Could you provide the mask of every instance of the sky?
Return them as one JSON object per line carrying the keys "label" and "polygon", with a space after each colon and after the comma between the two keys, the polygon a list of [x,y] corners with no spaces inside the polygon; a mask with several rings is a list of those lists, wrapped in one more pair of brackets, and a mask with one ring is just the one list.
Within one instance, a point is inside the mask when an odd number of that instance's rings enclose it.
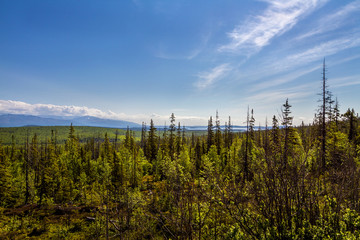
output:
{"label": "sky", "polygon": [[171,112],[182,125],[206,125],[210,116],[216,117],[216,110],[223,125],[231,115],[233,125],[243,125],[246,120],[247,108],[253,109],[257,125],[263,125],[275,115],[279,117],[283,105],[288,98],[295,124],[311,123],[319,105],[322,76],[322,65],[325,57],[329,90],[338,101],[342,113],[351,107],[360,112],[360,0],[207,0],[124,0],[120,1],[76,0],[47,1],[43,0],[0,0],[0,114],[16,114],[76,116],[88,115],[98,117],[149,123],[152,118],[157,125],[168,124]]}

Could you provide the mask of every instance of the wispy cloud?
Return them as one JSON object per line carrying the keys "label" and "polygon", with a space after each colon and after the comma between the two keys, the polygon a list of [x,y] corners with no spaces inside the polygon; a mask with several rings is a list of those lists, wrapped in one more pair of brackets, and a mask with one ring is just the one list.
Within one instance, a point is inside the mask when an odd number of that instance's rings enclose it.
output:
{"label": "wispy cloud", "polygon": [[316,22],[316,27],[312,27],[312,29],[308,32],[295,38],[297,40],[302,40],[310,37],[337,29],[343,26],[346,22],[350,16],[357,12],[360,12],[360,0],[356,0],[356,1],[350,3],[346,5],[334,13],[319,19],[317,23]]}
{"label": "wispy cloud", "polygon": [[355,75],[351,76],[343,77],[339,78],[329,79],[329,85],[333,88],[349,86],[356,85],[360,85],[360,75]]}
{"label": "wispy cloud", "polygon": [[[317,62],[319,67],[324,57],[328,57],[339,53],[346,50],[360,46],[360,29],[354,29],[356,30],[344,37],[323,42],[317,45],[306,48],[301,50],[297,50],[295,53],[284,56],[280,59],[275,56],[268,59],[263,63],[263,69],[257,74],[265,74],[265,73],[269,76],[292,70],[298,68],[306,66]],[[360,57],[358,54],[356,55],[332,62],[331,65],[335,65],[340,64],[344,62],[353,60]],[[282,80],[279,80],[281,84]]]}
{"label": "wispy cloud", "polygon": [[218,66],[207,72],[205,72],[198,74],[198,77],[199,79],[195,84],[198,89],[202,90],[211,86],[217,81],[222,78],[232,69],[228,63],[226,63]]}
{"label": "wispy cloud", "polygon": [[313,94],[313,92],[308,90],[312,90],[312,84],[303,84],[305,85],[298,86],[291,88],[286,88],[274,90],[267,90],[250,96],[246,98],[247,101],[252,103],[256,103],[267,104],[267,105],[276,103],[280,101],[286,101],[284,100],[288,98],[293,101],[297,99],[303,99],[308,96]]}
{"label": "wispy cloud", "polygon": [[189,51],[190,52],[179,54],[170,53],[163,47],[156,50],[155,57],[170,60],[176,60],[183,59],[190,60],[194,58],[200,54],[202,50],[202,47],[197,48]]}
{"label": "wispy cloud", "polygon": [[260,15],[253,17],[243,24],[238,26],[231,32],[227,34],[232,41],[228,44],[220,47],[218,51],[227,51],[234,52],[241,51],[247,55],[250,55],[260,50],[265,46],[268,45],[273,38],[280,35],[293,28],[300,19],[311,12],[327,0],[290,0],[286,1],[278,0],[268,0],[269,5],[267,9]]}
{"label": "wispy cloud", "polygon": [[257,91],[268,88],[273,87],[287,83],[293,81],[302,76],[312,72],[319,69],[320,68],[319,64],[318,66],[313,67],[297,71],[287,74],[283,76],[276,77],[275,79],[266,81],[267,82],[262,82],[253,86],[250,90],[253,91]]}
{"label": "wispy cloud", "polygon": [[198,43],[191,49],[187,49],[183,51],[179,51],[178,46],[176,47],[171,47],[165,43],[161,42],[154,51],[154,53],[155,57],[164,59],[175,60],[183,59],[187,60],[191,60],[195,58],[205,49],[212,34],[211,31],[204,31],[204,33],[200,35],[199,39],[197,39]]}
{"label": "wispy cloud", "polygon": [[325,42],[307,50],[303,52],[289,56],[287,57],[286,61],[292,63],[290,62],[295,62],[298,64],[302,64],[317,61],[323,57],[332,55],[344,50],[351,48],[356,47],[360,45],[360,32],[356,32],[346,37],[333,40]]}

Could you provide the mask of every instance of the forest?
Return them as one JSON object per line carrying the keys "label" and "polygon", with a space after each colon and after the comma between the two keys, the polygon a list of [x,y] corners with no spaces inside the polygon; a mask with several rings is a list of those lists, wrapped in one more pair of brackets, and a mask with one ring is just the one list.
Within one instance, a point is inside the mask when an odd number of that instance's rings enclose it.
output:
{"label": "forest", "polygon": [[135,132],[129,129],[121,134],[104,134],[100,139],[97,135],[80,140],[77,134],[77,127],[68,126],[66,141],[59,141],[55,127],[47,133],[47,137],[40,140],[37,133],[14,135],[10,144],[0,144],[0,239],[256,239],[360,239],[360,119],[352,108],[340,114],[338,101],[334,101],[324,81],[319,107],[312,124],[293,126],[291,104],[286,98],[279,117],[274,116],[264,130],[255,130],[255,112],[249,109],[246,117],[247,132],[233,132],[230,116],[222,129],[217,112],[214,119],[210,117],[207,131],[200,135],[186,132],[176,120],[175,114],[171,114],[169,127],[164,131],[158,131],[151,120],[149,126],[144,123],[141,131]]}
{"label": "forest", "polygon": [[[24,127],[0,127],[0,137],[2,145],[9,145],[14,144],[21,145],[25,144],[27,138],[33,137],[36,133],[38,142],[46,142],[48,138],[49,140],[51,132],[56,133],[56,140],[57,144],[65,144],[68,137],[69,130],[69,126],[28,126]],[[106,132],[109,138],[114,139],[117,134],[118,136],[118,140],[123,140],[125,137],[126,130],[122,129],[110,128],[97,127],[81,126],[73,126],[76,130],[75,134],[79,141],[80,142],[85,142],[91,138],[95,138],[95,140],[103,141]],[[134,131],[135,137],[136,140],[140,139],[140,131]]]}

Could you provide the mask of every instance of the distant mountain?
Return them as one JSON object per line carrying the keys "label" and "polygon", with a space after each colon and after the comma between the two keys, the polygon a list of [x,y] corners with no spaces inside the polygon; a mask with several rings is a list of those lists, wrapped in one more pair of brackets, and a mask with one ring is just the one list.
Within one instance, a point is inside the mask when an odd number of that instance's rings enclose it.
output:
{"label": "distant mountain", "polygon": [[28,115],[8,114],[4,115],[0,115],[0,127],[10,127],[33,126],[70,126],[71,122],[75,126],[93,126],[100,127],[123,128],[140,128],[142,125],[132,122],[117,120],[103,119],[90,116],[76,117],[71,119],[63,118],[59,116],[49,117],[44,117]]}
{"label": "distant mountain", "polygon": [[[141,125],[136,123],[127,121],[119,120],[103,119],[95,117],[89,116],[75,117],[53,116],[35,116],[31,115],[9,114],[0,115],[0,127],[11,127],[34,126],[70,126],[71,122],[75,126],[107,127],[108,128],[123,128],[123,129],[128,127],[137,130],[141,130]],[[187,126],[184,128],[188,131],[207,131],[207,126]],[[241,132],[246,131],[246,126],[242,126],[232,125],[232,131],[237,132]],[[155,126],[160,131],[164,131],[164,126]],[[225,130],[225,126],[221,126],[221,130]],[[261,126],[260,129],[264,130],[266,128]],[[260,127],[255,127],[256,131]]]}
{"label": "distant mountain", "polygon": [[73,124],[73,125],[82,126],[91,126],[104,127],[123,128],[128,128],[126,127],[133,128],[139,128],[142,126],[141,125],[136,123],[127,121],[119,120],[103,119],[90,116],[85,116],[81,117],[78,117],[71,120]]}
{"label": "distant mountain", "polygon": [[63,121],[65,120],[46,118],[29,115],[8,114],[4,115],[0,115],[0,127],[11,127],[32,126],[59,126],[70,125],[70,123]]}

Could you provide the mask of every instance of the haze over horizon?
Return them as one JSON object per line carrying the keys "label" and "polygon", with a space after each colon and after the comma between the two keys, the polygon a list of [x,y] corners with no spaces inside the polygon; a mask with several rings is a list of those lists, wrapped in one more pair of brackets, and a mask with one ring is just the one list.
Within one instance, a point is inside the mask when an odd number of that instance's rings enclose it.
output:
{"label": "haze over horizon", "polygon": [[360,111],[360,0],[320,0],[204,1],[129,0],[125,1],[45,1],[22,0],[18,1],[0,1],[0,114],[58,115],[69,116],[91,116],[109,119],[119,119],[138,123],[149,122],[152,117],[159,126],[168,123],[171,113],[175,113],[176,119],[184,125],[206,125],[208,118],[218,111],[222,125],[231,115],[234,125],[244,125],[248,106],[253,109],[257,125],[265,125],[265,121],[280,113],[282,105],[288,97],[294,119],[294,124],[311,123],[318,104],[323,59],[326,58],[327,74],[329,89],[339,101],[342,114],[348,107]]}

